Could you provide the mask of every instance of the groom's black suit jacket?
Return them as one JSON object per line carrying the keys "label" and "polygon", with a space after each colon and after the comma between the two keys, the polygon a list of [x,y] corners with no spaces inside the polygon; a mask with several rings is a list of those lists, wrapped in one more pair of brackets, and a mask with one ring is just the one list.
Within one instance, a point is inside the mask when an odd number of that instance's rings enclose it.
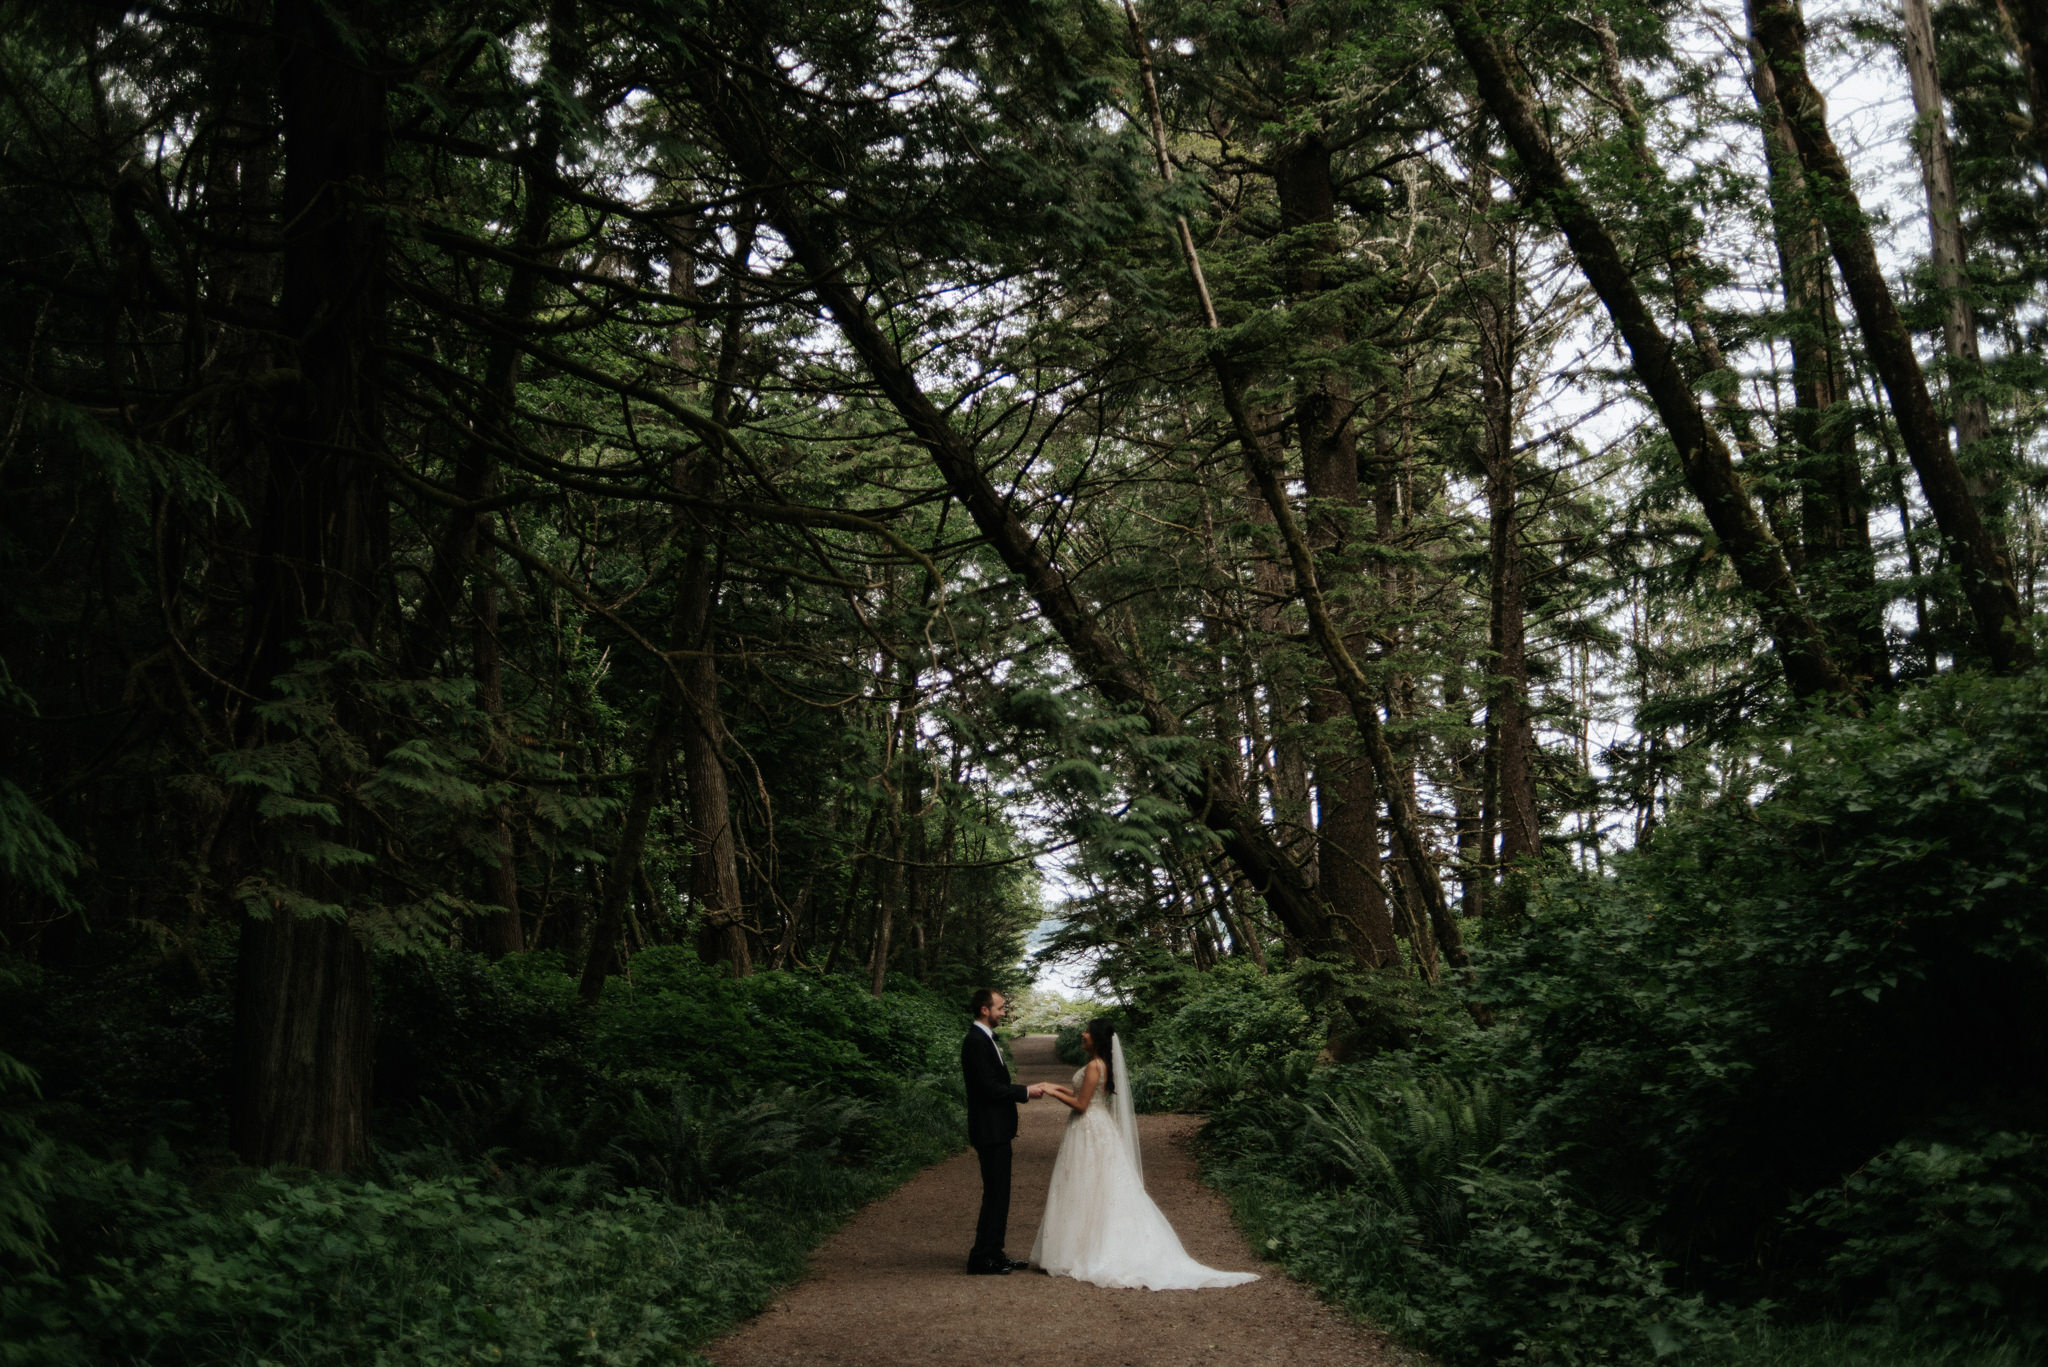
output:
{"label": "groom's black suit jacket", "polygon": [[970,1026],[961,1047],[961,1062],[967,1100],[969,1142],[976,1147],[1006,1143],[1013,1140],[1018,1130],[1017,1105],[1028,1100],[1027,1087],[1012,1082],[993,1039],[978,1026]]}

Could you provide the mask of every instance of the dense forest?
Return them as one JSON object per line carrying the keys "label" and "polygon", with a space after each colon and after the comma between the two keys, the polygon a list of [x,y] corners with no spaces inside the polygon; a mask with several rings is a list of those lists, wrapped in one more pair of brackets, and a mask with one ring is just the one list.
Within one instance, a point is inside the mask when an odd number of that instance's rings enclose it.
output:
{"label": "dense forest", "polygon": [[975,986],[1025,990],[1037,964],[1086,975],[1127,1032],[1145,1104],[1206,1111],[1206,1168],[1271,1257],[1442,1362],[2013,1363],[2048,1346],[2048,686],[2035,599],[2048,563],[2048,13],[2015,0],[1537,4],[1519,0],[921,0],[817,6],[787,0],[0,0],[0,1362],[675,1361],[765,1300],[833,1221],[965,1140],[950,1055]]}

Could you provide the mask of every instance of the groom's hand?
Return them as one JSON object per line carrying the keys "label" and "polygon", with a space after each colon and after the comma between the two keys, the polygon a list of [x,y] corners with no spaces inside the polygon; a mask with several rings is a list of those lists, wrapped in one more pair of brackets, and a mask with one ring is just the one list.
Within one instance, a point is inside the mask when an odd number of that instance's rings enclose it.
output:
{"label": "groom's hand", "polygon": [[1036,1099],[1042,1096],[1045,1091],[1045,1084],[1040,1083],[1036,1084],[1030,1084],[1027,1088],[1027,1099]]}

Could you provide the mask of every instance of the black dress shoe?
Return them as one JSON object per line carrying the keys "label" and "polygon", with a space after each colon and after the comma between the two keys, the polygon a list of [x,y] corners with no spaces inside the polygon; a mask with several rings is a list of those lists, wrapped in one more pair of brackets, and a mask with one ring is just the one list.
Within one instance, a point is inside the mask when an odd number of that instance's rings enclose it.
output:
{"label": "black dress shoe", "polygon": [[1005,1262],[1010,1271],[1028,1271],[1032,1265],[1026,1260],[1021,1260],[1005,1257]]}
{"label": "black dress shoe", "polygon": [[1013,1264],[1007,1258],[999,1260],[988,1260],[970,1259],[967,1270],[969,1275],[1009,1275],[1013,1270]]}

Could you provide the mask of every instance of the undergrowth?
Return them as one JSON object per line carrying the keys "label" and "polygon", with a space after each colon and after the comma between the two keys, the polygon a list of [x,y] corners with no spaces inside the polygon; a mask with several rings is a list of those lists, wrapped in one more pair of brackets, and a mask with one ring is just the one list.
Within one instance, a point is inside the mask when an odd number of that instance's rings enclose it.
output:
{"label": "undergrowth", "polygon": [[[489,965],[463,956],[385,963],[379,1148],[364,1169],[343,1176],[239,1167],[197,1123],[160,1123],[208,1114],[208,1098],[171,1085],[96,1112],[106,1071],[51,1085],[107,1047],[177,1052],[111,1001],[96,1015],[81,1008],[86,988],[48,980],[17,989],[15,1002],[44,1025],[46,1098],[10,1097],[11,1170],[35,1172],[39,1240],[10,1236],[0,1295],[0,1364],[379,1364],[577,1361],[632,1365],[700,1361],[690,1351],[763,1306],[840,1220],[961,1144],[961,1102],[951,1061],[960,1011],[906,984],[878,1001],[855,983],[770,973],[735,982],[670,951],[649,951],[593,1012],[575,1007],[573,982],[544,954]],[[195,1069],[186,1090],[202,1093],[217,1080]]]}
{"label": "undergrowth", "polygon": [[1676,821],[1601,877],[1553,867],[1533,886],[1524,918],[1479,926],[1478,989],[1426,993],[1455,1008],[1478,1004],[1491,1025],[1425,1003],[1393,1030],[1408,1042],[1337,1063],[1316,1044],[1390,1031],[1350,1021],[1308,970],[1263,977],[1245,969],[1168,982],[1153,996],[1139,1071],[1154,1093],[1208,1109],[1205,1170],[1230,1199],[1255,1246],[1327,1295],[1451,1363],[2013,1367],[2048,1354],[2048,1047],[2039,1004],[2047,995],[2048,674],[2006,679],[1950,678],[1885,703],[1865,718],[1812,720],[1756,776],[1756,786]]}

